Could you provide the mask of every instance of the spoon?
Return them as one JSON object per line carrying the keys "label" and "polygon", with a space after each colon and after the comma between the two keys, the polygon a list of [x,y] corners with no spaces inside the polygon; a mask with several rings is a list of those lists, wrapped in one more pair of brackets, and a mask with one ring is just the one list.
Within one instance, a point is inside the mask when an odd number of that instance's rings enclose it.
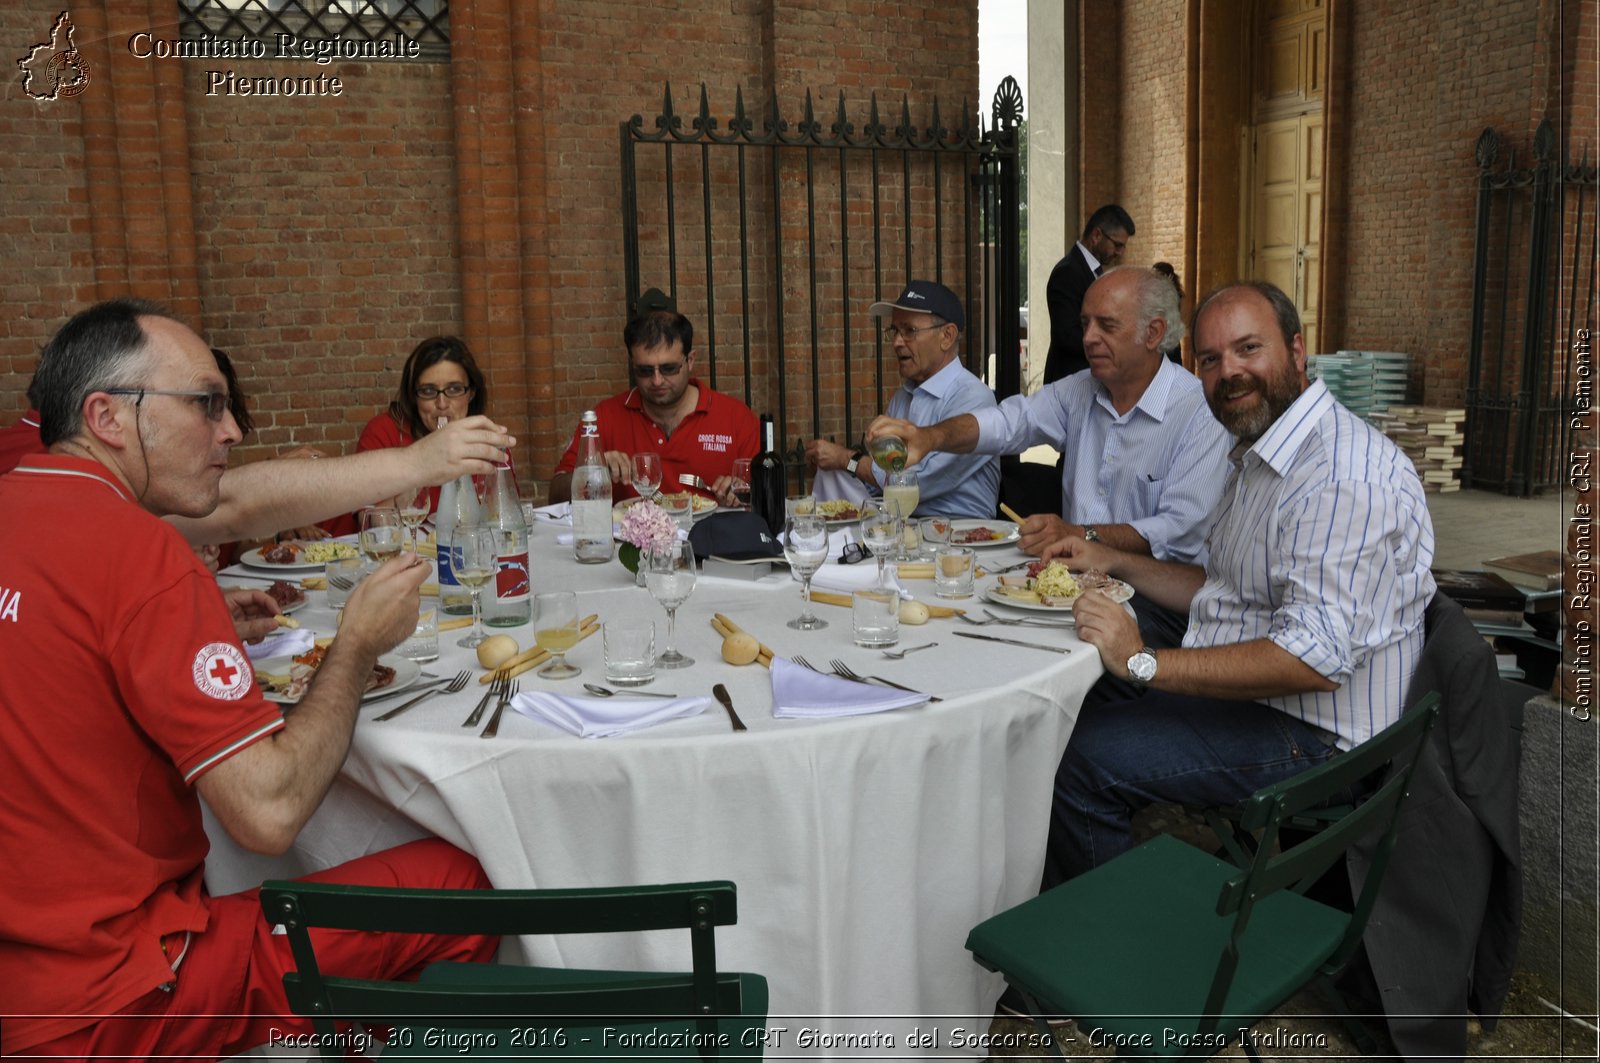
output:
{"label": "spoon", "polygon": [[900,650],[886,650],[882,651],[885,657],[890,659],[897,660],[901,659],[908,654],[937,646],[937,642],[931,642],[924,645],[912,647]]}
{"label": "spoon", "polygon": [[601,697],[628,697],[639,696],[663,698],[675,698],[679,695],[673,694],[634,690],[623,692],[616,691],[603,686],[590,683],[584,683],[583,687],[591,693]]}

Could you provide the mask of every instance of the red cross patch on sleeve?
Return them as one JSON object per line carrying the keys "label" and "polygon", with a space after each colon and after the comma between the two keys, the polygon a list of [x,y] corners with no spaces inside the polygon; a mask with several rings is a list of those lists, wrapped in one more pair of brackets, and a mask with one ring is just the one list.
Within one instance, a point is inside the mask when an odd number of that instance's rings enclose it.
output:
{"label": "red cross patch on sleeve", "polygon": [[242,652],[232,644],[216,642],[204,647],[197,653],[192,666],[193,679],[198,690],[211,697],[223,700],[237,700],[250,690],[253,680],[253,670]]}

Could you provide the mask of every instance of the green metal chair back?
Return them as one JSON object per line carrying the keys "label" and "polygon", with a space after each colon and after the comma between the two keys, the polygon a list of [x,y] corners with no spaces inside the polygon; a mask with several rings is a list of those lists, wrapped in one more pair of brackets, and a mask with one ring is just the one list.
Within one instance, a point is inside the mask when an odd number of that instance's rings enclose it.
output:
{"label": "green metal chair back", "polygon": [[[1240,868],[1167,836],[1159,836],[1096,868],[984,922],[970,932],[966,945],[980,964],[1003,973],[1029,1004],[1042,1039],[1060,1054],[1043,1016],[1064,1015],[1101,1029],[1138,1054],[1211,1056],[1313,979],[1339,970],[1358,947],[1394,844],[1398,809],[1439,710],[1439,696],[1432,693],[1391,726],[1354,749],[1254,795],[1244,804],[1242,826],[1262,834],[1249,866]],[[1371,871],[1351,912],[1331,908],[1295,891],[1333,865],[1353,843],[1376,832],[1382,833]],[[1301,840],[1279,832],[1301,813],[1352,793],[1367,793],[1321,831]]]}
{"label": "green metal chair back", "polygon": [[[766,1022],[766,981],[758,975],[717,972],[713,928],[737,922],[735,884],[727,881],[567,890],[421,890],[273,880],[262,887],[259,900],[268,922],[285,927],[297,969],[283,976],[290,1008],[310,1018],[322,1038],[324,1058],[341,1059],[335,1020],[375,1021],[396,1028],[383,1055],[416,1058],[427,1046],[415,1035],[419,1026],[472,1032],[474,1054],[628,1056],[627,1044],[584,1043],[584,1031],[638,1022],[661,1028],[663,1020],[681,1020],[696,1036],[679,1038],[681,1058],[760,1058],[759,1039],[745,1032]],[[693,970],[677,973],[588,970],[484,964],[434,964],[415,982],[383,981],[327,976],[320,971],[310,931],[315,928],[404,933],[523,935],[610,933],[688,929]],[[534,1044],[529,1019],[536,1019],[544,1043]],[[467,1032],[450,1043],[467,1044]],[[435,1049],[442,1059],[452,1049]]]}

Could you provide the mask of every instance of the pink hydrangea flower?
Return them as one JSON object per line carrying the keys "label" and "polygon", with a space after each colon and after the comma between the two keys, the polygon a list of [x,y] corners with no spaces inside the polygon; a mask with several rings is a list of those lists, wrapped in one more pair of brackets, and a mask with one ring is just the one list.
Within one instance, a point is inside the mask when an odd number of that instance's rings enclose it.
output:
{"label": "pink hydrangea flower", "polygon": [[668,546],[676,541],[678,528],[673,518],[654,502],[643,501],[630,506],[625,512],[620,528],[620,535],[624,541],[646,552],[657,546]]}

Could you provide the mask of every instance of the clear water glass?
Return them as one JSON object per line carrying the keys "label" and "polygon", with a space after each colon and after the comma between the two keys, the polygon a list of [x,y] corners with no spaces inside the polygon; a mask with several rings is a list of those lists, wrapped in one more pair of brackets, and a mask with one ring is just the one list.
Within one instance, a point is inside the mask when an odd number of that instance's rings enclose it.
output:
{"label": "clear water glass", "polygon": [[853,638],[857,645],[872,648],[893,647],[898,641],[899,617],[899,595],[892,590],[874,589],[856,590],[852,595]]}
{"label": "clear water glass", "polygon": [[787,521],[784,530],[784,551],[792,572],[801,578],[803,607],[801,616],[787,622],[787,626],[799,630],[818,630],[828,626],[826,621],[814,616],[811,605],[810,586],[812,577],[828,557],[828,529],[824,519],[815,514],[808,516],[797,516]]}
{"label": "clear water glass", "polygon": [[694,660],[678,651],[675,645],[675,612],[692,594],[696,581],[696,562],[693,548],[687,541],[678,541],[666,547],[649,551],[641,556],[641,564],[645,567],[647,587],[654,598],[666,610],[668,618],[666,647],[656,660],[658,667],[665,669],[684,668],[694,664]]}

